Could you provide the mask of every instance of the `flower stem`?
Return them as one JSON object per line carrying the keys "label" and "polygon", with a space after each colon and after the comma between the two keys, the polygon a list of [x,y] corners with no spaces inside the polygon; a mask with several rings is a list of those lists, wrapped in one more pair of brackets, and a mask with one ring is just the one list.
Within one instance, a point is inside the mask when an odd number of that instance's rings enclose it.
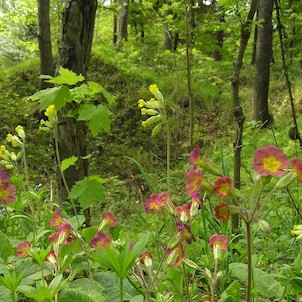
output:
{"label": "flower stem", "polygon": [[120,302],[123,302],[124,301],[123,297],[124,291],[124,278],[122,277],[120,277],[120,290],[119,288],[120,294]]}
{"label": "flower stem", "polygon": [[251,298],[252,282],[253,271],[252,266],[252,240],[251,225],[251,221],[246,221],[246,226],[247,246],[247,285],[246,300],[247,302],[251,302]]}

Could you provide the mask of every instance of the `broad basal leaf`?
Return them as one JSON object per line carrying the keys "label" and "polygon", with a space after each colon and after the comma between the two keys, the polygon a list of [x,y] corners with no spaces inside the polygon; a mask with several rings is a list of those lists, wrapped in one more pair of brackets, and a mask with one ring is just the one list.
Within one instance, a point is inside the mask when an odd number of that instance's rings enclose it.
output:
{"label": "broad basal leaf", "polygon": [[85,121],[89,122],[88,123],[88,127],[91,132],[93,136],[95,136],[101,132],[103,130],[104,130],[109,133],[110,129],[110,116],[111,112],[106,106],[102,105],[98,105],[96,106],[92,104],[85,104],[80,107],[78,120]]}
{"label": "broad basal leaf", "polygon": [[70,193],[70,197],[74,199],[78,199],[79,202],[82,208],[85,209],[89,208],[90,206],[91,205],[101,201],[104,201],[106,196],[105,195],[105,191],[103,186],[103,182],[104,182],[101,178],[91,177],[87,177],[82,180],[77,182],[72,188]]}
{"label": "broad basal leaf", "polygon": [[72,71],[68,69],[61,67],[60,67],[59,71],[59,75],[50,79],[45,82],[47,82],[59,85],[65,84],[71,86],[76,84],[85,80],[84,76],[80,75],[78,75]]}
{"label": "broad basal leaf", "polygon": [[[258,268],[254,268],[254,281],[255,287],[258,291],[260,295],[270,298],[274,297],[281,298],[285,289],[284,287],[269,274],[265,272]],[[229,266],[230,273],[241,281],[245,283],[247,282],[247,264],[243,263],[231,263]]]}
{"label": "broad basal leaf", "polygon": [[82,278],[84,279],[79,279],[74,281],[68,285],[68,288],[62,290],[59,296],[59,302],[105,302],[114,301],[108,299],[104,287],[100,283],[94,280],[86,278]]}
{"label": "broad basal leaf", "polygon": [[[106,293],[110,301],[119,301],[119,286],[120,286],[119,282],[120,282],[115,273],[107,271],[108,272],[100,272],[94,275],[93,278],[101,284],[106,289]],[[134,296],[138,294],[137,290],[135,289],[127,279],[125,279],[124,282],[124,301],[128,301],[132,300]]]}

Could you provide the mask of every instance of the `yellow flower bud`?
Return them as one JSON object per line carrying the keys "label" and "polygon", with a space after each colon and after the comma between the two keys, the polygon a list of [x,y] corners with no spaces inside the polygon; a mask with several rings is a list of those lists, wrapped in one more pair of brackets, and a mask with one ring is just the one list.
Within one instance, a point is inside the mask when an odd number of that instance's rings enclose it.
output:
{"label": "yellow flower bud", "polygon": [[23,139],[25,139],[25,135],[26,137],[24,129],[22,126],[18,125],[15,129],[18,134],[19,137]]}
{"label": "yellow flower bud", "polygon": [[10,134],[7,134],[6,139],[8,142],[12,142],[13,138],[12,134],[8,133]]}
{"label": "yellow flower bud", "polygon": [[54,105],[50,105],[46,108],[45,115],[45,116],[49,117],[53,114],[55,110],[55,106]]}
{"label": "yellow flower bud", "polygon": [[141,108],[141,114],[143,115],[147,115],[148,114],[148,110],[145,108]]}
{"label": "yellow flower bud", "polygon": [[153,84],[149,86],[149,90],[154,96],[156,92],[159,91],[159,90],[156,84]]}
{"label": "yellow flower bud", "polygon": [[146,103],[143,99],[139,99],[138,103],[138,107],[142,108],[143,107],[147,104]]}

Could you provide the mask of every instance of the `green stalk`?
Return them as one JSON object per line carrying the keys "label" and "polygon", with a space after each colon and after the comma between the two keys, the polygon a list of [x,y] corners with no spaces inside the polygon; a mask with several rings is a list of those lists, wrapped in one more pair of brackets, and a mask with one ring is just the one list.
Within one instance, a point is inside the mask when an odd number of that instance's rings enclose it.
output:
{"label": "green stalk", "polygon": [[64,173],[60,167],[61,163],[59,149],[57,137],[57,125],[54,125],[54,132],[55,150],[56,156],[58,165],[63,183],[65,187],[72,206],[77,220],[78,226],[79,227],[81,226],[80,223],[77,211],[75,205],[74,201],[70,196],[70,192]]}
{"label": "green stalk", "polygon": [[251,221],[245,221],[246,225],[247,246],[247,287],[246,298],[246,302],[251,302],[252,281],[253,274],[252,263],[252,240],[251,225]]}
{"label": "green stalk", "polygon": [[120,298],[120,302],[123,302],[124,301],[123,297],[124,291],[124,278],[122,277],[120,277],[120,287],[119,292],[120,296],[119,294]]}

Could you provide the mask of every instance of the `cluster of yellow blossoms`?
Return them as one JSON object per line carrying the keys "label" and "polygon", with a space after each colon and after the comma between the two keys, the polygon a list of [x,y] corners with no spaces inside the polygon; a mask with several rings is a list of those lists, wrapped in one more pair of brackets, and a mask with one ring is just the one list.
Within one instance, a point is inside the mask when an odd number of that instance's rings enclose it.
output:
{"label": "cluster of yellow blossoms", "polygon": [[57,122],[57,112],[54,105],[49,105],[46,109],[44,114],[47,118],[48,116],[48,120],[41,119],[40,122],[40,130],[48,132],[52,132],[53,127]]}
{"label": "cluster of yellow blossoms", "polygon": [[[0,165],[4,166],[7,169],[12,169],[14,166],[17,160],[21,158],[22,154],[22,151],[20,151],[16,154],[15,152],[11,152],[7,149],[5,145],[1,145],[0,148]],[[24,129],[22,126],[18,125],[15,129],[15,130],[17,134],[15,135],[11,134],[11,133],[7,134],[6,138],[7,142],[11,143],[12,147],[16,148],[18,147],[22,149],[26,136]]]}
{"label": "cluster of yellow blossoms", "polygon": [[138,105],[141,109],[141,114],[144,115],[149,115],[149,118],[143,121],[142,122],[142,126],[145,127],[152,125],[155,125],[152,131],[152,136],[156,136],[159,132],[163,124],[165,112],[164,113],[165,107],[165,105],[163,97],[157,86],[158,85],[152,84],[154,85],[150,85],[149,90],[154,96],[148,101],[141,99],[138,101]]}

